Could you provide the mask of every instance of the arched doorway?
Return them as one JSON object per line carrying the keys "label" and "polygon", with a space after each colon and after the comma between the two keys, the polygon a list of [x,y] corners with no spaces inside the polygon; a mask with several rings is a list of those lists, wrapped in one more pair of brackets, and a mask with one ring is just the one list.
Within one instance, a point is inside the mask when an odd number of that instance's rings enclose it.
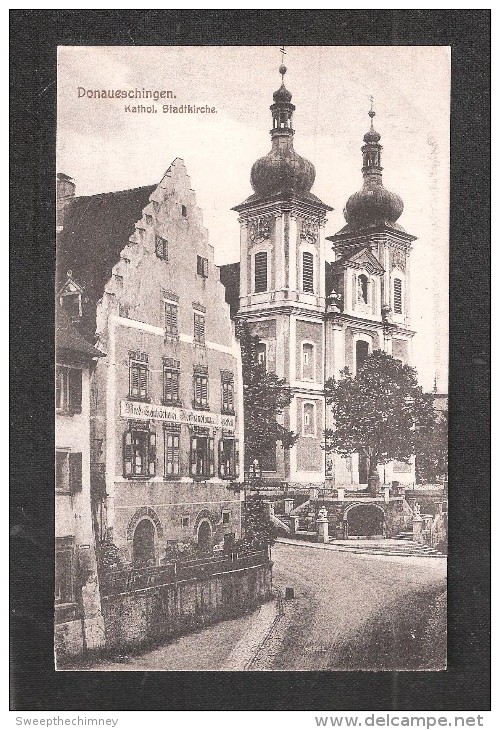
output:
{"label": "arched doorway", "polygon": [[385,516],[382,508],[373,504],[359,504],[349,508],[346,513],[344,519],[347,523],[347,533],[348,537],[381,537],[385,536]]}
{"label": "arched doorway", "polygon": [[142,567],[150,566],[155,564],[155,529],[153,523],[148,519],[142,519],[137,525],[134,532],[133,543],[133,561],[135,566]]}
{"label": "arched doorway", "polygon": [[211,548],[211,540],[212,532],[210,522],[205,519],[200,522],[198,529],[198,547],[201,552],[206,553],[210,552]]}

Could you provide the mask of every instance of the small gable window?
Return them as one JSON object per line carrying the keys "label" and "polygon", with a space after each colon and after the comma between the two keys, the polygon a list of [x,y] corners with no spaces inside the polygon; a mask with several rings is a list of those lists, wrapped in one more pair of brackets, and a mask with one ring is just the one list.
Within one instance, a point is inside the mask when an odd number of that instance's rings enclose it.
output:
{"label": "small gable window", "polygon": [[156,256],[161,259],[167,261],[168,259],[168,245],[167,240],[159,236],[156,236],[155,243],[155,248]]}
{"label": "small gable window", "polygon": [[197,274],[204,278],[208,278],[208,259],[204,257],[197,255]]}

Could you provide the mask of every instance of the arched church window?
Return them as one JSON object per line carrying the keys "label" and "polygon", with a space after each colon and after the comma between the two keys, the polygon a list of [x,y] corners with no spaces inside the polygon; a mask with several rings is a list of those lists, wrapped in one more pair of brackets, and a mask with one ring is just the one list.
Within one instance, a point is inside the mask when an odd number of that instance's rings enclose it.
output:
{"label": "arched church window", "polygon": [[303,272],[302,270],[303,278],[303,291],[305,292],[314,293],[314,257],[312,253],[308,252],[303,252]]}
{"label": "arched church window", "polygon": [[255,263],[254,282],[254,291],[257,293],[267,291],[268,285],[267,260],[267,252],[262,251],[255,254],[254,263]]}
{"label": "arched church window", "polygon": [[393,284],[393,296],[394,314],[402,314],[402,280],[398,278],[395,278]]}
{"label": "arched church window", "polygon": [[358,277],[358,302],[364,304],[368,304],[368,279],[366,275],[362,274]]}

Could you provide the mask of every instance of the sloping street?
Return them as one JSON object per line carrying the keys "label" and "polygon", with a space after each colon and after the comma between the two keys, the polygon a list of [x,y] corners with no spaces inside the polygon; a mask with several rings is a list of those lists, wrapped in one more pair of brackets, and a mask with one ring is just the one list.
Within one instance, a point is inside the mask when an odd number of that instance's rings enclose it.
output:
{"label": "sloping street", "polygon": [[[284,615],[280,617],[267,606],[265,611],[218,624],[144,653],[128,657],[126,662],[105,661],[91,668],[128,671],[155,670],[284,670],[354,670],[437,669],[445,667],[446,629],[446,561],[442,559],[361,555],[295,545],[276,544],[272,551],[274,563],[274,584],[277,589],[294,588],[295,598],[284,602]],[[253,646],[254,658],[249,662],[248,646]]]}

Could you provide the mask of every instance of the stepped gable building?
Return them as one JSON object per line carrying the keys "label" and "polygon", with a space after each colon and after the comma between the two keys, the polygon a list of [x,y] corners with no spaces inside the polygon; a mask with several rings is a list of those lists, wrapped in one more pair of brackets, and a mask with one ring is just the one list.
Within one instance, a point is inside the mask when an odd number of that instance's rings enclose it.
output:
{"label": "stepped gable building", "polygon": [[56,443],[55,494],[55,643],[57,658],[62,658],[80,654],[84,649],[92,650],[104,645],[104,626],[101,611],[94,536],[91,515],[90,476],[90,380],[96,361],[103,355],[79,334],[64,311],[58,306],[56,313],[56,410],[55,439]]}
{"label": "stepped gable building", "polygon": [[[412,332],[409,326],[409,254],[413,237],[397,222],[403,211],[403,200],[383,187],[380,136],[373,128],[374,111],[370,109],[371,127],[363,138],[363,188],[348,199],[344,212],[347,226],[325,240],[332,242],[334,263],[326,262],[324,230],[331,207],[320,200],[311,192],[315,177],[314,166],[294,150],[293,111],[292,96],[283,83],[286,68],[281,66],[282,84],[274,96],[272,106],[271,152],[253,164],[250,178],[254,193],[234,209],[239,213],[240,233],[240,263],[221,267],[221,276],[233,316],[247,323],[261,341],[261,356],[268,368],[287,380],[293,393],[293,400],[284,414],[285,425],[299,435],[295,446],[288,452],[279,447],[264,455],[261,466],[266,479],[313,485],[328,483],[338,486],[367,485],[368,479],[366,462],[356,454],[346,458],[324,452],[324,430],[331,425],[324,397],[324,382],[347,366],[353,372],[372,350],[382,349],[405,362],[409,362]],[[400,481],[408,484],[414,481],[414,465],[394,463],[379,468],[382,482]]]}
{"label": "stepped gable building", "polygon": [[140,566],[158,564],[164,556],[166,543],[195,543],[208,551],[223,540],[239,539],[241,531],[240,497],[230,486],[239,479],[239,452],[243,445],[241,356],[208,237],[183,161],[176,158],[158,185],[66,201],[59,222],[61,282],[67,274],[59,293],[60,300],[85,331],[94,330],[98,348],[107,355],[98,363],[92,385],[92,437],[94,445],[95,513],[101,538],[111,540],[119,547],[122,559]]}

